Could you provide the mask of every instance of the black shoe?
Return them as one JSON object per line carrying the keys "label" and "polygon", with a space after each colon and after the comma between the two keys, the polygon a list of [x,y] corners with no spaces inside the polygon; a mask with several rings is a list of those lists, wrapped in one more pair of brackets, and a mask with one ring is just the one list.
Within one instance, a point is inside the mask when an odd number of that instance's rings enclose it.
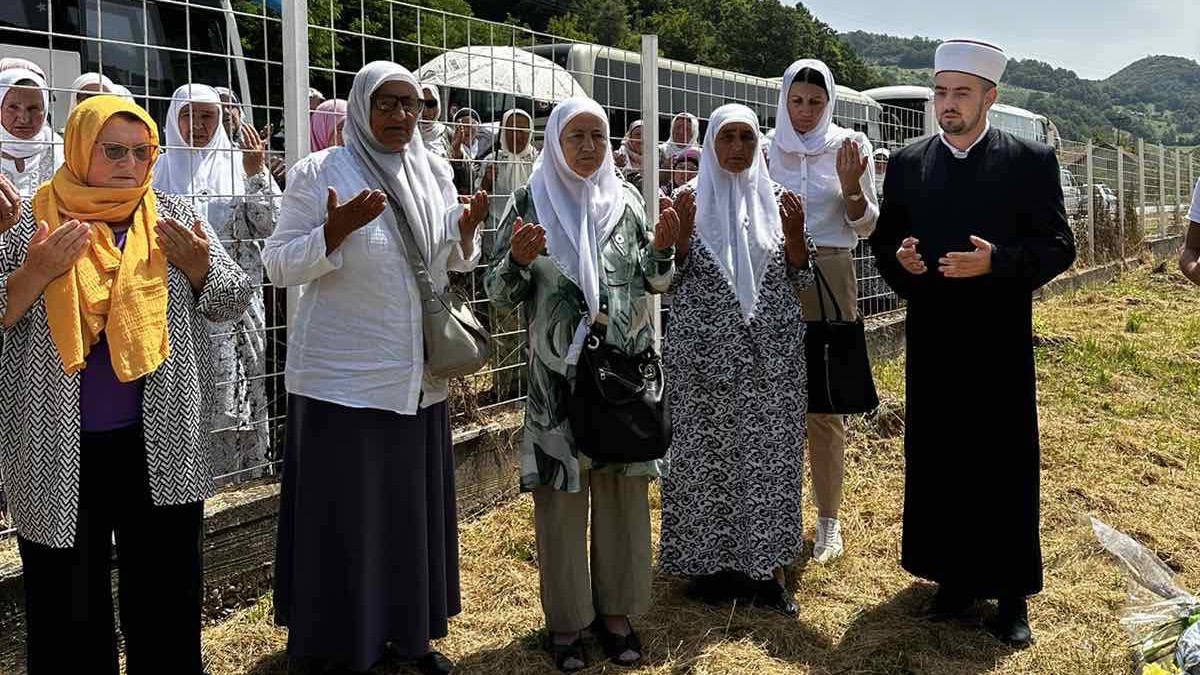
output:
{"label": "black shoe", "polygon": [[1017,598],[1001,599],[996,616],[988,624],[989,631],[999,640],[1010,647],[1018,649],[1024,649],[1032,644],[1033,638],[1028,617],[1028,610],[1026,598]]}
{"label": "black shoe", "polygon": [[747,602],[753,600],[757,589],[756,584],[740,573],[731,571],[723,571],[717,573],[692,577],[689,581],[686,593],[687,597],[697,601],[712,605],[719,605],[735,600]]}
{"label": "black shoe", "polygon": [[935,622],[946,622],[958,619],[974,604],[975,600],[968,594],[959,591],[945,584],[940,584],[929,608],[929,619]]}
{"label": "black shoe", "polygon": [[754,602],[756,606],[773,610],[789,617],[795,617],[798,613],[798,608],[790,591],[781,583],[774,579],[758,581],[758,587]]}
{"label": "black shoe", "polygon": [[587,664],[580,646],[581,637],[577,636],[575,640],[568,644],[561,644],[553,642],[553,635],[547,631],[543,647],[553,658],[556,669],[564,673],[574,673],[586,668]]}
{"label": "black shoe", "polygon": [[419,671],[425,675],[448,675],[453,672],[454,664],[449,659],[439,652],[435,650],[431,650],[430,652],[416,661],[415,665]]}
{"label": "black shoe", "polygon": [[[602,617],[597,616],[590,628],[599,641],[606,655],[613,664],[624,667],[635,667],[641,663],[643,646],[641,640],[630,624],[628,634],[620,635],[609,631]],[[627,651],[636,654],[636,658],[626,659],[621,658]]]}

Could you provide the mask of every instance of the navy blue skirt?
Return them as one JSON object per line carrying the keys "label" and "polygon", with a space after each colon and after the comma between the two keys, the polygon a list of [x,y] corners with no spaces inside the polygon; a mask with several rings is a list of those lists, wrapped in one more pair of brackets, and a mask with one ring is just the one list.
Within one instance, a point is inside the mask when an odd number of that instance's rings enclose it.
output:
{"label": "navy blue skirt", "polygon": [[292,658],[320,658],[357,671],[367,671],[383,656],[389,642],[402,657],[417,658],[427,653],[429,640],[446,637],[448,618],[461,613],[454,462],[447,403],[439,403],[409,417],[382,410],[353,408],[289,394],[287,442],[285,448],[275,576],[274,604],[277,624],[289,628],[288,653]]}

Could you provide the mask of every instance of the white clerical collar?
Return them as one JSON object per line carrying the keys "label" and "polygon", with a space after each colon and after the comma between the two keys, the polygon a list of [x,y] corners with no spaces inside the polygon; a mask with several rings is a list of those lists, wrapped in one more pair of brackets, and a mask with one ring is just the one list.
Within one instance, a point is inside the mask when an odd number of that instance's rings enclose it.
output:
{"label": "white clerical collar", "polygon": [[988,134],[990,130],[990,120],[986,120],[984,129],[975,141],[965,150],[960,150],[949,142],[946,138],[944,131],[940,132],[939,136],[942,142],[951,152],[956,159],[964,159],[968,157],[970,153]]}

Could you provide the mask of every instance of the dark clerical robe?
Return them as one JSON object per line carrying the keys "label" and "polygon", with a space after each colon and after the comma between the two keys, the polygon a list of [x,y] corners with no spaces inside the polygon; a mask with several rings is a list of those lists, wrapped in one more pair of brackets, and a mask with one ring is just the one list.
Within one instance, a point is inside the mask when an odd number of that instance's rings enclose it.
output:
{"label": "dark clerical robe", "polygon": [[[991,128],[965,158],[956,158],[938,136],[907,147],[891,157],[879,226],[870,241],[881,276],[907,303],[906,479],[902,563],[910,573],[985,598],[1032,595],[1043,588],[1039,527],[1039,441],[1032,331],[1032,292],[1066,270],[1075,258],[1075,242],[1065,212],[1056,155],[1052,149]],[[949,252],[972,252],[971,234],[994,244],[991,274],[971,279],[949,279],[938,273],[938,260]],[[911,275],[897,262],[896,251],[908,235],[918,238],[917,250],[929,269],[922,275]]]}

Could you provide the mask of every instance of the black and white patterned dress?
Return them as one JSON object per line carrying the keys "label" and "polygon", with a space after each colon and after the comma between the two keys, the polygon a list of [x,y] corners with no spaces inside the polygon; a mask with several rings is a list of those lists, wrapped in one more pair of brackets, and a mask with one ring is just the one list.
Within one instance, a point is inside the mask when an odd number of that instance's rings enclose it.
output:
{"label": "black and white patterned dress", "polygon": [[[747,322],[735,294],[714,257],[694,232],[688,259],[675,276],[671,334],[663,349],[675,431],[663,488],[659,568],[664,574],[702,575],[735,570],[756,579],[770,579],[774,570],[795,560],[802,551],[801,496],[807,403],[803,315],[796,291],[811,285],[814,273],[789,266],[781,242],[764,276],[754,316]],[[777,200],[783,191],[776,185]]]}

